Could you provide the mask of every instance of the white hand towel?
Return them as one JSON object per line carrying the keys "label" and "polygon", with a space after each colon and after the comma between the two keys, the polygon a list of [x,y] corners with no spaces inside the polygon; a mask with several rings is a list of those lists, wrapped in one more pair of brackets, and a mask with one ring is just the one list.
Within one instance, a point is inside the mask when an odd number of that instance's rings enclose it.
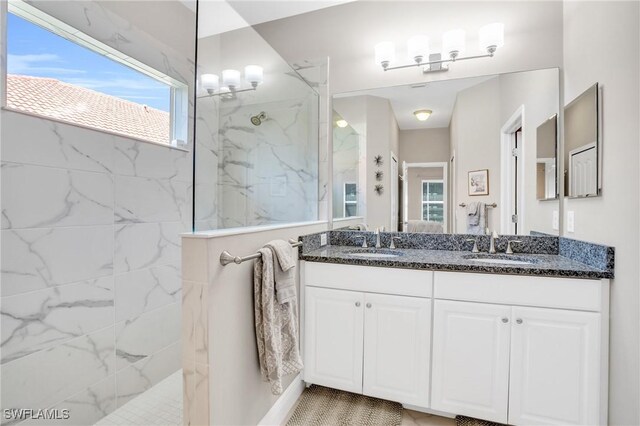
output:
{"label": "white hand towel", "polygon": [[272,250],[276,259],[274,267],[275,282],[276,296],[279,303],[286,303],[297,299],[295,277],[295,258],[293,254],[293,249],[288,242],[281,240],[273,240],[264,245]]}

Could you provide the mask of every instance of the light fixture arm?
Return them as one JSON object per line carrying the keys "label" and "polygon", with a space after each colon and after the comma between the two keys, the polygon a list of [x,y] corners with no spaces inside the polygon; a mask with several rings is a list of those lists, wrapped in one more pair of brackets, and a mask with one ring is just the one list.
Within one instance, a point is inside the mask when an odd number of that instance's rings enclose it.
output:
{"label": "light fixture arm", "polygon": [[257,84],[255,85],[252,84],[252,87],[238,90],[229,88],[231,89],[228,91],[219,91],[217,92],[212,90],[208,90],[208,93],[204,95],[197,96],[198,99],[203,98],[218,96],[222,96],[229,95],[233,96],[237,93],[239,93],[251,91],[255,91],[257,88]]}
{"label": "light fixture arm", "polygon": [[[385,71],[408,68],[421,66],[425,67],[429,67],[432,65],[450,63],[467,60],[474,59],[493,57],[496,51],[495,47],[491,47],[487,49],[488,53],[484,55],[480,55],[461,57],[457,57],[454,55],[447,59],[429,61],[427,62],[417,62],[413,64],[402,65],[393,67],[389,67],[387,63],[382,63],[383,70]],[[448,70],[445,68],[441,70]]]}

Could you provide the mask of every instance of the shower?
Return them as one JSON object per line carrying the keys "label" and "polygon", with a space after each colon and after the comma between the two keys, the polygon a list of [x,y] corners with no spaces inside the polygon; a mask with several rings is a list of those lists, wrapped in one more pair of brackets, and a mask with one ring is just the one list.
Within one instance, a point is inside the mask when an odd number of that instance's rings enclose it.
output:
{"label": "shower", "polygon": [[267,119],[266,113],[263,111],[258,114],[254,116],[251,117],[250,120],[253,125],[257,126],[261,125],[262,122]]}

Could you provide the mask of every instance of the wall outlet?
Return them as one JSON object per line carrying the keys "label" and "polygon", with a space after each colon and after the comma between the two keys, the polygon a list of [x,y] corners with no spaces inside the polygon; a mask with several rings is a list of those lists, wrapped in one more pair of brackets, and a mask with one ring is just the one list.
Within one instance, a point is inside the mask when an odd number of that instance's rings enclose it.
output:
{"label": "wall outlet", "polygon": [[327,235],[328,234],[324,233],[320,235],[320,246],[324,246],[327,245]]}
{"label": "wall outlet", "polygon": [[575,220],[574,211],[567,211],[567,225],[566,223],[567,232],[572,233],[576,232],[575,231]]}
{"label": "wall outlet", "polygon": [[554,210],[553,212],[552,221],[552,229],[555,230],[559,230],[559,212],[558,210]]}

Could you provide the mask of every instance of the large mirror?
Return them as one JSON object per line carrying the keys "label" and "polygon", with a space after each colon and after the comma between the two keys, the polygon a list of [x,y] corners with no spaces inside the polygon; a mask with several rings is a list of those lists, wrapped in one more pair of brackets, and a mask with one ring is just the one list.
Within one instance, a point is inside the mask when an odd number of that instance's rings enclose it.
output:
{"label": "large mirror", "polygon": [[[344,167],[350,167],[350,176],[358,176],[351,198],[357,205],[350,208],[365,219],[369,229],[381,228],[392,231],[483,234],[494,230],[499,233],[527,235],[533,232],[558,235],[558,224],[557,119],[559,108],[559,74],[557,68],[532,71],[447,80],[337,94],[333,98],[334,118],[334,192],[334,218],[343,217],[347,211]],[[345,152],[351,152],[347,162]]]}
{"label": "large mirror", "polygon": [[564,107],[564,158],[565,194],[572,198],[592,197],[599,195],[599,152],[600,148],[598,122],[599,113],[598,102],[598,85],[596,83]]}

